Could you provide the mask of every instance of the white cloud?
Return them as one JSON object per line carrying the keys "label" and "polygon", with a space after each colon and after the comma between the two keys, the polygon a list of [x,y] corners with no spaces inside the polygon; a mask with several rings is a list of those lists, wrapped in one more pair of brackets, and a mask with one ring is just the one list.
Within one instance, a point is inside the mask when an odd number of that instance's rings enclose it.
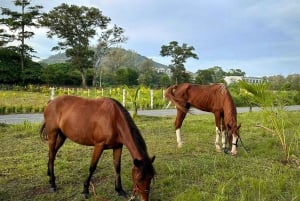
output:
{"label": "white cloud", "polygon": [[[125,34],[130,39],[124,44],[120,44],[125,48],[130,49],[161,63],[168,65],[170,62],[169,58],[159,56],[161,46],[167,44],[173,40],[193,46],[200,60],[189,59],[186,63],[186,68],[194,72],[200,69],[219,66],[225,69],[240,68],[250,75],[274,74],[279,73],[284,74],[298,72],[300,49],[300,3],[296,0],[282,0],[274,1],[270,0],[258,1],[247,0],[239,1],[229,1],[217,0],[213,1],[177,0],[100,0],[91,0],[87,1],[69,0],[68,4],[91,6],[99,8],[105,16],[111,17],[113,23],[125,29]],[[43,31],[37,30],[35,38],[30,41],[41,57],[51,54],[50,50],[57,42],[47,39]],[[47,11],[65,1],[57,0],[49,1],[39,0],[32,0],[33,5],[42,4]],[[0,1],[0,6],[3,6],[4,1]]]}

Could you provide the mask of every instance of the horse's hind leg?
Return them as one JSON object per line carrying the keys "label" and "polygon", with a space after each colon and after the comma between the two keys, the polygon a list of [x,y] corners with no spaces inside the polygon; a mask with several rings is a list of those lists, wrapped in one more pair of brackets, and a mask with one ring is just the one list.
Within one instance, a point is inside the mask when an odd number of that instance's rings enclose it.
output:
{"label": "horse's hind leg", "polygon": [[185,119],[186,113],[181,111],[182,110],[177,109],[177,114],[175,122],[175,126],[176,132],[177,143],[179,148],[182,147],[183,141],[182,143],[181,134],[181,128],[183,120]]}
{"label": "horse's hind leg", "polygon": [[89,174],[87,178],[84,183],[84,186],[82,194],[83,194],[84,198],[89,198],[89,187],[92,176],[95,170],[96,170],[97,164],[102,153],[104,148],[103,145],[104,144],[96,144],[94,147],[92,158],[92,159],[89,170]]}
{"label": "horse's hind leg", "polygon": [[121,169],[121,161],[122,147],[114,149],[113,150],[113,161],[115,172],[115,189],[121,197],[122,196],[127,197],[127,195],[125,191],[123,190],[121,180],[121,173],[120,175]]}
{"label": "horse's hind leg", "polygon": [[54,191],[54,193],[57,189],[56,183],[55,183],[54,164],[55,158],[58,151],[60,147],[64,144],[66,137],[59,131],[53,131],[52,134],[49,135],[49,152],[48,171],[48,175],[50,178],[49,182],[51,186],[52,191]]}

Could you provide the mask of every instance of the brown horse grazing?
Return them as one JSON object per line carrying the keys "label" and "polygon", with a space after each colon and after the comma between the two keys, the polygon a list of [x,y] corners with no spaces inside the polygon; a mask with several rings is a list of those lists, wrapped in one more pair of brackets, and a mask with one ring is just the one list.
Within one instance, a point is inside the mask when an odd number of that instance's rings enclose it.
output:
{"label": "brown horse grazing", "polygon": [[237,116],[236,107],[230,93],[227,89],[224,84],[202,85],[191,84],[187,83],[177,85],[171,86],[166,90],[165,95],[177,108],[177,114],[176,118],[175,125],[178,147],[181,147],[182,145],[180,130],[183,121],[190,107],[192,106],[203,111],[210,112],[214,113],[215,118],[216,130],[216,138],[215,145],[217,151],[221,151],[220,144],[219,146],[220,135],[222,132],[222,148],[226,153],[226,145],[225,130],[228,134],[230,147],[232,147],[231,152],[232,156],[237,154],[237,143],[239,136],[239,131],[240,125],[237,125]]}
{"label": "brown horse grazing", "polygon": [[121,157],[123,145],[127,147],[133,159],[132,177],[133,181],[133,197],[136,193],[143,201],[149,201],[150,185],[151,181],[155,173],[152,163],[156,157],[149,158],[146,145],[138,129],[129,113],[118,101],[109,98],[93,99],[85,99],[73,96],[61,96],[51,101],[44,110],[44,122],[41,128],[41,137],[49,141],[49,151],[48,172],[49,180],[52,190],[56,191],[56,187],[54,171],[54,162],[56,154],[67,138],[81,145],[94,146],[94,148],[88,176],[84,183],[83,194],[85,198],[89,198],[89,189],[90,181],[95,170],[99,159],[103,151],[107,149],[113,149],[113,160],[115,175],[115,189],[119,195],[127,197],[122,187],[120,174],[121,168]]}

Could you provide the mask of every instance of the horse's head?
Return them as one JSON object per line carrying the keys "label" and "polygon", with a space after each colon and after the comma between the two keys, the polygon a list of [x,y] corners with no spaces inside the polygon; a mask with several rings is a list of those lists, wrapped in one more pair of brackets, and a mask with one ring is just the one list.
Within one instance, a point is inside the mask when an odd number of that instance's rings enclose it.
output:
{"label": "horse's head", "polygon": [[241,124],[237,125],[235,125],[233,126],[227,125],[228,137],[229,143],[231,147],[232,145],[231,153],[232,155],[236,155],[237,153],[237,144],[238,140],[240,137],[239,130],[241,126]]}
{"label": "horse's head", "polygon": [[239,130],[241,126],[241,124],[233,126],[228,125],[228,127],[227,125],[229,137],[233,138],[231,137],[234,135],[237,137],[239,137]]}
{"label": "horse's head", "polygon": [[148,201],[149,199],[150,189],[150,185],[153,178],[155,174],[154,168],[153,168],[152,164],[155,158],[156,157],[152,157],[147,160],[143,159],[143,160],[134,159],[134,165],[132,169],[132,177],[134,185],[133,188],[133,196],[137,194],[140,198],[143,201]]}

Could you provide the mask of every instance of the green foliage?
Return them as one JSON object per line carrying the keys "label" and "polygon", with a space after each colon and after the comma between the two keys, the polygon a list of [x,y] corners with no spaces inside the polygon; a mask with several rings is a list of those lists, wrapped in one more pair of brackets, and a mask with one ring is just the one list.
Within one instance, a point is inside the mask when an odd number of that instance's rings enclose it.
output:
{"label": "green foliage", "polygon": [[[183,133],[184,145],[181,149],[177,149],[174,127],[173,128],[175,117],[154,117],[136,116],[135,122],[140,130],[147,145],[150,156],[156,155],[156,159],[153,164],[157,174],[154,181],[151,185],[150,200],[176,201],[229,200],[264,200],[268,201],[277,200],[299,200],[300,187],[299,183],[300,149],[295,150],[294,162],[284,166],[279,162],[281,158],[280,147],[271,135],[267,135],[265,131],[254,126],[263,114],[253,112],[239,115],[239,120],[242,124],[241,133],[245,144],[249,150],[248,154],[240,147],[239,156],[235,157],[215,152],[213,143],[214,135],[214,118],[212,114],[202,115],[187,115],[182,129]],[[55,166],[56,179],[59,191],[55,193],[51,192],[48,180],[47,172],[48,144],[42,141],[39,136],[40,124],[32,124],[26,121],[16,125],[0,124],[0,147],[6,147],[0,150],[0,187],[0,200],[12,201],[17,200],[82,200],[81,192],[84,180],[88,174],[90,159],[93,148],[76,144],[68,140],[59,151]],[[91,188],[91,201],[108,200],[116,201],[121,199],[114,190],[114,172],[112,164],[112,151],[108,150],[103,153],[93,177],[93,184],[97,195],[93,195]],[[132,182],[131,175],[132,159],[126,147],[123,151],[121,172],[124,190],[130,195],[132,191]],[[299,129],[299,112],[289,112],[289,120],[294,123],[286,129],[288,133]]]}
{"label": "green foliage", "polygon": [[42,66],[38,63],[31,61],[33,60],[27,59],[25,61],[25,68],[23,72],[22,73],[22,79],[24,84],[39,84],[44,82],[41,79],[42,70]]}
{"label": "green foliage", "polygon": [[43,67],[42,72],[42,80],[46,83],[51,86],[62,86],[66,85],[69,86],[80,85],[81,76],[79,71],[74,68],[73,66],[68,63],[56,63],[58,64],[54,64],[48,65]]}
{"label": "green foliage", "polygon": [[224,77],[226,74],[222,69],[221,67],[216,66],[211,68],[202,70],[199,70],[195,73],[197,74],[195,79],[195,83],[199,84],[203,84],[220,83],[224,83]]}
{"label": "green foliage", "polygon": [[134,70],[130,68],[119,68],[115,73],[114,78],[113,80],[116,85],[122,85],[122,84],[131,86],[136,85],[138,85],[138,75],[137,71]]}
{"label": "green foliage", "polygon": [[[240,81],[240,85],[246,95],[247,98],[250,103],[260,106],[264,115],[263,124],[259,124],[256,126],[263,128],[267,130],[272,134],[276,136],[280,143],[284,157],[284,162],[290,162],[290,152],[294,143],[294,138],[288,137],[289,133],[285,129],[292,124],[288,119],[288,112],[284,110],[285,105],[287,105],[287,98],[281,94],[276,94],[268,89],[270,85],[266,83],[260,84],[250,84],[244,81]],[[294,136],[294,133],[290,134]]]}
{"label": "green foliage", "polygon": [[38,84],[42,83],[41,79],[41,65],[38,63],[32,61],[31,59],[27,58],[24,60],[24,64],[25,68],[22,72],[21,67],[22,69],[20,62],[20,55],[13,50],[14,49],[6,48],[0,48],[0,83],[5,84]]}
{"label": "green foliage", "polygon": [[254,104],[258,106],[263,108],[273,106],[275,105],[275,97],[273,92],[269,90],[269,85],[268,83],[256,84],[250,84],[244,81],[240,81],[239,84],[240,84],[240,88],[243,89],[242,94],[247,97],[248,101],[250,104]]}
{"label": "green foliage", "polygon": [[0,77],[1,83],[5,84],[18,83],[20,82],[21,78],[21,73],[20,56],[14,51],[10,49],[6,48],[0,48]]}

